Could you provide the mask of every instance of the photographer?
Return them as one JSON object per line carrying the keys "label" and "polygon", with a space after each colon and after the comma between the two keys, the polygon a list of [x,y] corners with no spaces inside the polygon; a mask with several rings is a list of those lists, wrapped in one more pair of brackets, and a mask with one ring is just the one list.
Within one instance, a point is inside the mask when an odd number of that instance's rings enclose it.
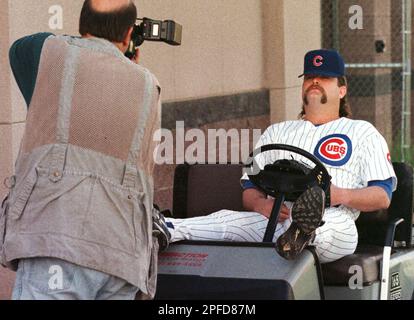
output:
{"label": "photographer", "polygon": [[155,147],[152,137],[160,125],[160,89],[157,79],[146,69],[138,65],[138,53],[131,60],[125,57],[138,11],[131,0],[86,0],[81,11],[79,30],[82,37],[58,36],[48,33],[40,33],[17,40],[10,49],[10,61],[14,76],[28,106],[26,128],[18,158],[9,196],[3,205],[3,222],[6,228],[4,243],[0,243],[0,263],[18,272],[12,299],[134,299],[137,293],[152,297],[155,289],[158,243],[153,236],[153,160],[151,156]]}

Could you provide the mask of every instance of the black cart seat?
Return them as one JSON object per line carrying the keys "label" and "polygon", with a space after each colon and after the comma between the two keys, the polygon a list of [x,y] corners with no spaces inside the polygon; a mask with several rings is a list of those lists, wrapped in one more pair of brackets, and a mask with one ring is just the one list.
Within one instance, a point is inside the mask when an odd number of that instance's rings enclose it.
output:
{"label": "black cart seat", "polygon": [[363,271],[363,277],[364,285],[380,280],[380,263],[382,258],[387,229],[391,221],[397,218],[404,218],[404,222],[396,230],[395,241],[405,248],[412,248],[413,204],[413,170],[409,165],[402,163],[392,163],[398,180],[398,185],[397,189],[393,194],[392,202],[389,209],[376,212],[370,212],[362,213],[356,222],[359,238],[358,246],[355,253],[332,263],[322,265],[325,284],[330,285],[347,285],[351,275],[349,271],[352,266],[361,266]]}
{"label": "black cart seat", "polygon": [[322,265],[324,284],[334,286],[347,286],[352,275],[350,272],[353,266],[361,266],[363,273],[363,285],[366,286],[374,282],[379,281],[380,275],[380,265],[383,255],[383,247],[370,245],[359,245],[357,248],[355,253],[333,262]]}

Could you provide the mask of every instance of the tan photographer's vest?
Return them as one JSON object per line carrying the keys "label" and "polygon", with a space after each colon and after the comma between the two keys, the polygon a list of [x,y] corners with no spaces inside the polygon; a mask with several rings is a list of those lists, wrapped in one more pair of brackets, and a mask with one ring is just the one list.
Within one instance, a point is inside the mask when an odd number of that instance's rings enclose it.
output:
{"label": "tan photographer's vest", "polygon": [[15,270],[18,259],[33,257],[54,257],[116,276],[126,280],[148,294],[153,295],[156,276],[156,257],[158,246],[152,237],[153,178],[153,135],[160,125],[160,89],[156,78],[146,69],[130,61],[109,41],[96,38],[85,39],[65,36],[51,36],[44,42],[35,89],[28,112],[25,132],[17,162],[15,176],[9,196],[3,204],[0,219],[0,262]]}

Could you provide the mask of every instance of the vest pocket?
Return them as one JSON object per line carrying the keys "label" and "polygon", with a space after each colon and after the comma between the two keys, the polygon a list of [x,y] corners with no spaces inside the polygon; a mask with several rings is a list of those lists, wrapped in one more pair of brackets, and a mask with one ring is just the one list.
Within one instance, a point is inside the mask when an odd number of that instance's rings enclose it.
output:
{"label": "vest pocket", "polygon": [[136,229],[136,225],[142,225],[145,218],[138,208],[138,205],[142,197],[142,194],[116,185],[104,179],[97,178],[94,185],[87,216],[84,225],[84,229],[83,236],[89,241],[105,245],[105,246],[131,254],[135,254],[136,244],[136,238],[142,237]]}
{"label": "vest pocket", "polygon": [[18,222],[18,229],[20,233],[29,234],[54,234],[47,237],[59,236],[63,235],[74,238],[78,238],[80,233],[82,223],[85,216],[92,187],[92,183],[93,179],[87,175],[75,175],[65,171],[62,179],[56,183],[50,181],[48,170],[39,169],[36,183],[29,197],[23,212]]}

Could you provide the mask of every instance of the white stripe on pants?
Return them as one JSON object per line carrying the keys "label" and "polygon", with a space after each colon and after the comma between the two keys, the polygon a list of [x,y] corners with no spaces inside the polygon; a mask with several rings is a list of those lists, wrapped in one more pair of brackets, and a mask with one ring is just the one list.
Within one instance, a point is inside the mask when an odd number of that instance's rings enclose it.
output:
{"label": "white stripe on pants", "polygon": [[[174,226],[174,230],[170,230],[172,234],[172,242],[184,240],[201,240],[255,242],[262,242],[268,222],[267,218],[260,214],[255,212],[239,212],[227,210],[222,210],[206,216],[182,219],[165,218],[167,222],[171,222]],[[316,235],[313,245],[315,245],[319,256],[322,263],[334,261],[354,252],[357,244],[358,238],[356,227],[354,221],[346,215],[338,215],[337,210],[333,210],[336,214],[331,214],[332,210],[327,210],[323,218],[325,224],[316,230]],[[283,223],[277,225],[276,231],[274,237],[274,241],[288,229],[291,223],[290,218]]]}

